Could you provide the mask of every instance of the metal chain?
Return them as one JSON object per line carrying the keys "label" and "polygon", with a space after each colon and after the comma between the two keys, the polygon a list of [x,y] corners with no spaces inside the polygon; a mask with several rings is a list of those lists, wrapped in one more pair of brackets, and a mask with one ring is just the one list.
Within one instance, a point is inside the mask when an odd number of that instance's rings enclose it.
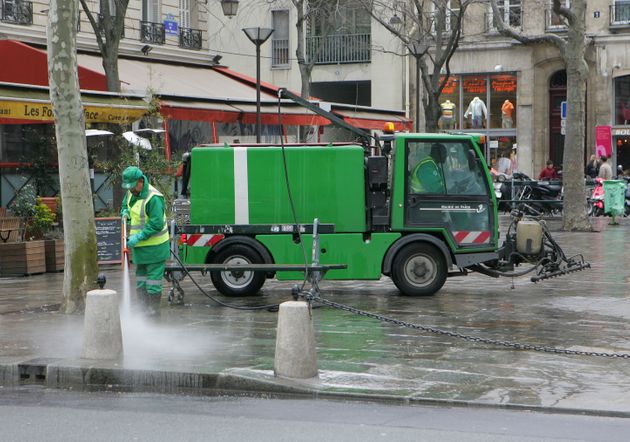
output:
{"label": "metal chain", "polygon": [[463,334],[456,332],[415,324],[359,309],[351,306],[334,302],[309,293],[305,295],[307,301],[319,303],[334,308],[381,321],[404,327],[452,337],[474,342],[502,346],[518,350],[527,350],[561,354],[613,358],[630,359],[630,354],[626,353],[615,353],[574,350],[536,345],[477,337]]}

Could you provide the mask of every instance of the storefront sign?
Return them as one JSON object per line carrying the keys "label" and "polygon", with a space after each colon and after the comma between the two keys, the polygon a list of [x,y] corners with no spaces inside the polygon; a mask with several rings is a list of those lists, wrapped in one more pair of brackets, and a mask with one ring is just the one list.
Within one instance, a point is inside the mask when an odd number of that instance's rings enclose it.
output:
{"label": "storefront sign", "polygon": [[612,131],[612,135],[615,136],[630,136],[630,128],[619,128],[617,129],[613,129]]}
{"label": "storefront sign", "polygon": [[[449,77],[449,78],[442,91],[442,94],[450,95],[456,92],[457,86],[457,79],[454,77]],[[439,81],[443,81],[443,76]]]}
{"label": "storefront sign", "polygon": [[464,92],[467,93],[482,94],[486,92],[486,77],[464,77],[463,84]]}
{"label": "storefront sign", "polygon": [[[52,104],[44,102],[37,102],[0,100],[0,119],[10,119],[40,121],[54,121],[54,116]],[[146,109],[141,107],[136,108],[130,107],[112,107],[105,105],[94,105],[86,104],[83,109],[85,121],[91,123],[128,123],[139,119],[146,113]]]}
{"label": "storefront sign", "polygon": [[512,92],[516,91],[516,77],[512,75],[502,75],[498,76],[491,77],[492,90],[498,92]]}
{"label": "storefront sign", "polygon": [[600,156],[605,155],[610,158],[612,154],[611,129],[611,126],[596,126],[596,155]]}

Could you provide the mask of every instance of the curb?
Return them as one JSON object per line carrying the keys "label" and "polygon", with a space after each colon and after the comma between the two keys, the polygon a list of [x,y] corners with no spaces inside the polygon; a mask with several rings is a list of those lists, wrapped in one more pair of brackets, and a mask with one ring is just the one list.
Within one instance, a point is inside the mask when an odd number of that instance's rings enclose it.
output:
{"label": "curb", "polygon": [[419,397],[407,394],[400,395],[369,391],[353,391],[321,387],[317,378],[302,380],[276,378],[273,373],[244,369],[230,369],[220,373],[172,371],[123,368],[117,362],[100,361],[95,366],[95,361],[52,358],[23,359],[0,357],[0,387],[16,387],[28,385],[37,385],[48,388],[77,390],[106,390],[126,392],[149,392],[165,394],[216,395],[339,400],[386,403],[404,405],[422,405],[448,407],[526,411],[542,413],[624,418],[630,418],[630,411],[605,410],[514,404],[499,404]]}

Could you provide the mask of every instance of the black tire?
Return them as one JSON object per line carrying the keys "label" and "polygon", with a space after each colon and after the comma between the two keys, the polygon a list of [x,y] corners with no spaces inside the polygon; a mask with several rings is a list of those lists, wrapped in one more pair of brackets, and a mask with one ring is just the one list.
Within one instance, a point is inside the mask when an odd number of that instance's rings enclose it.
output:
{"label": "black tire", "polygon": [[420,242],[416,242],[408,245],[398,252],[393,261],[392,274],[392,279],[394,283],[403,295],[408,296],[430,296],[439,291],[444,284],[447,276],[448,271],[445,258],[441,251],[431,244]]}
{"label": "black tire", "polygon": [[[216,289],[221,293],[227,296],[247,296],[256,294],[264,284],[265,280],[265,272],[241,271],[214,271],[210,273],[211,279]],[[254,250],[250,247],[242,244],[233,244],[220,251],[213,259],[211,263],[222,264],[260,264],[264,263],[262,257]]]}

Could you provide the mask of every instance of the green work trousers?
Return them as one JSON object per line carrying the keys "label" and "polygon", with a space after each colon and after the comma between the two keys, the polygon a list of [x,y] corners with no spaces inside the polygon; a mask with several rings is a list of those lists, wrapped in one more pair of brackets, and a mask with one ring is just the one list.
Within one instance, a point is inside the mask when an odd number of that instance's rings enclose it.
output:
{"label": "green work trousers", "polygon": [[145,264],[136,264],[136,286],[138,293],[144,291],[151,296],[160,296],[162,292],[163,277],[166,261],[161,262]]}

